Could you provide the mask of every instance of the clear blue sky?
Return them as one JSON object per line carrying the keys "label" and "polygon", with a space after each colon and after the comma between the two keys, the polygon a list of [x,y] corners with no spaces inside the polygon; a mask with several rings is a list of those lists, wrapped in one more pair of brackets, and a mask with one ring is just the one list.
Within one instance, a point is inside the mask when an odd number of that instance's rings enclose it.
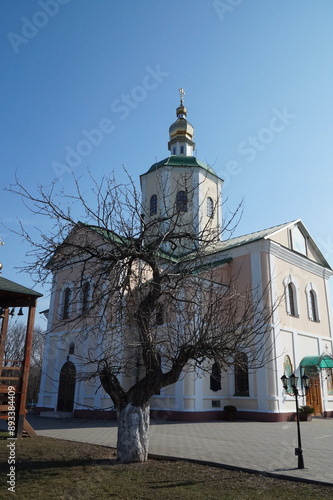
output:
{"label": "clear blue sky", "polygon": [[[15,174],[32,193],[38,184],[47,185],[61,172],[60,188],[71,191],[70,174],[61,167],[69,161],[77,175],[82,175],[88,165],[97,179],[113,170],[121,177],[123,164],[135,180],[155,161],[167,157],[168,128],[175,119],[175,109],[179,102],[178,89],[184,87],[188,118],[194,127],[198,158],[211,165],[225,181],[224,194],[231,211],[244,196],[245,210],[236,234],[244,234],[296,219],[301,218],[329,262],[333,264],[332,185],[333,87],[333,0],[167,0],[14,0],[2,0],[0,21],[1,29],[1,188],[13,182]],[[0,260],[4,263],[3,276],[28,286],[32,285],[30,278],[16,269],[25,258],[29,246],[0,225],[0,237],[6,244],[0,248]],[[1,222],[15,229],[19,218],[28,230],[34,225],[47,228],[48,224],[30,215],[18,198],[0,189]],[[36,288],[46,295],[40,302],[39,310],[48,307],[47,287]],[[98,128],[100,132],[91,136],[91,131]]]}

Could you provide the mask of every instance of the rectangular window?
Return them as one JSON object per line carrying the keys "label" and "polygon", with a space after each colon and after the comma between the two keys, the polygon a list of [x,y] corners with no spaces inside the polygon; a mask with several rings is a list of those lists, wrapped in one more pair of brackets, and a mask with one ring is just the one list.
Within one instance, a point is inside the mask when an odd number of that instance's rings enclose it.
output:
{"label": "rectangular window", "polygon": [[246,353],[242,353],[238,355],[235,361],[235,396],[249,396],[249,384],[248,363],[248,359]]}
{"label": "rectangular window", "polygon": [[63,320],[68,319],[69,319],[70,306],[71,300],[71,292],[70,288],[66,288],[64,292],[63,306],[62,318]]}

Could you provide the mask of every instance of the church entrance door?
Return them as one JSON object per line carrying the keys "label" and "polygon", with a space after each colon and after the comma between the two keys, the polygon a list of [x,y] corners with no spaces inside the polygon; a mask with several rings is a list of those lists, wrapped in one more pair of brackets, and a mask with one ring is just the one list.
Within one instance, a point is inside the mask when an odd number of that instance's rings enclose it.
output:
{"label": "church entrance door", "polygon": [[76,371],[75,366],[72,362],[68,361],[63,365],[60,374],[58,394],[57,411],[68,412],[72,412],[74,404],[75,385]]}
{"label": "church entrance door", "polygon": [[307,393],[306,398],[306,404],[313,407],[315,415],[322,415],[322,403],[321,390],[319,373],[307,372],[306,370],[306,374],[310,377],[309,383],[310,381],[310,386]]}

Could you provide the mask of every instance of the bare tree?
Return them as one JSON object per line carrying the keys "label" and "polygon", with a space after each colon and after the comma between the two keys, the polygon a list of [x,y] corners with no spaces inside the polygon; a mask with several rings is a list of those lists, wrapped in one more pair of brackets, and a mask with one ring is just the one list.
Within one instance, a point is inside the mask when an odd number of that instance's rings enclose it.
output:
{"label": "bare tree", "polygon": [[[32,403],[37,401],[40,383],[42,366],[44,339],[44,332],[41,327],[35,325],[31,351],[31,360],[29,374],[29,378],[27,398],[27,403]],[[24,356],[24,348],[26,336],[26,325],[20,322],[16,322],[12,325],[9,325],[9,327],[6,339],[4,353],[4,359],[7,360],[6,366],[12,366],[16,365],[17,361],[22,361]]]}
{"label": "bare tree", "polygon": [[[153,217],[146,213],[133,182],[121,186],[113,177],[103,179],[100,185],[94,182],[95,208],[86,202],[87,193],[81,192],[79,182],[74,179],[77,194],[68,196],[56,192],[56,183],[49,188],[40,187],[36,196],[32,195],[18,182],[9,190],[20,195],[32,213],[46,217],[51,223],[50,234],[42,231],[38,239],[29,234],[21,224],[21,234],[32,244],[33,261],[25,267],[40,280],[52,273],[59,284],[69,280],[75,284],[70,291],[71,301],[80,305],[69,315],[67,301],[60,305],[63,311],[62,319],[49,326],[55,330],[64,328],[82,344],[77,353],[81,360],[81,376],[87,378],[98,377],[102,386],[112,400],[118,416],[118,459],[122,462],[146,461],[148,456],[149,402],[151,397],[163,388],[175,383],[183,372],[191,370],[202,372],[211,368],[213,362],[223,369],[242,360],[240,353],[246,352],[249,368],[256,368],[264,365],[270,359],[272,347],[271,317],[274,306],[268,290],[260,291],[238,283],[239,271],[234,271],[227,258],[217,261],[214,255],[218,250],[222,227],[212,227],[209,222],[198,231],[194,231],[181,207],[165,203],[162,211]],[[79,205],[82,211],[80,223],[72,212],[78,210]],[[88,278],[91,289],[85,295],[84,288]],[[235,221],[234,215],[229,222],[229,230]]]}

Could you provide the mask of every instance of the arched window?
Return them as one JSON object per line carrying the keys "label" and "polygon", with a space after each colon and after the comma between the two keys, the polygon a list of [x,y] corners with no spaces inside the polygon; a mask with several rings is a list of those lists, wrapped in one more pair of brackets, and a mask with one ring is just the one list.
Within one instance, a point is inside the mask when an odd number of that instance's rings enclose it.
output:
{"label": "arched window", "polygon": [[176,196],[176,207],[177,211],[187,212],[187,196],[186,192],[182,190],[183,191],[178,191],[177,195]]}
{"label": "arched window", "polygon": [[240,353],[235,360],[235,369],[234,373],[235,377],[235,396],[249,396],[249,386],[248,363],[248,359],[246,353]]}
{"label": "arched window", "polygon": [[176,147],[173,147],[173,155],[176,155]]}
{"label": "arched window", "polygon": [[299,288],[294,280],[290,274],[283,280],[283,282],[285,289],[285,301],[287,314],[291,316],[298,317],[299,315],[299,309],[297,295],[297,289]]}
{"label": "arched window", "polygon": [[210,197],[208,197],[207,200],[207,216],[211,218],[213,218],[214,212],[214,206],[213,199]]}
{"label": "arched window", "polygon": [[296,316],[295,295],[295,289],[293,283],[289,283],[287,288],[288,290],[288,295],[287,299],[289,304],[289,314],[292,316]]}
{"label": "arched window", "polygon": [[184,145],[180,146],[180,154],[184,154],[184,146],[182,146]]}
{"label": "arched window", "polygon": [[312,290],[310,290],[309,295],[310,304],[310,308],[311,316],[313,321],[318,321],[317,306],[316,296],[314,291]]}
{"label": "arched window", "polygon": [[318,297],[318,295],[311,282],[306,287],[305,291],[306,291],[307,300],[308,312],[308,316],[310,320],[310,321],[319,322],[320,318],[319,319]]}
{"label": "arched window", "polygon": [[69,353],[67,354],[72,355],[73,355],[75,351],[75,343],[73,342],[71,342],[69,346]]}
{"label": "arched window", "polygon": [[63,298],[63,302],[62,319],[64,319],[64,320],[69,318],[70,309],[71,297],[71,292],[70,288],[67,287],[64,291]]}
{"label": "arched window", "polygon": [[154,215],[157,214],[157,195],[155,194],[151,196],[150,201],[150,215]]}
{"label": "arched window", "polygon": [[83,286],[82,291],[82,311],[83,315],[89,308],[90,292],[90,285],[87,281]]}
{"label": "arched window", "polygon": [[221,382],[221,369],[217,362],[212,365],[212,369],[210,377],[210,390],[215,391],[215,392],[221,390],[222,387]]}

